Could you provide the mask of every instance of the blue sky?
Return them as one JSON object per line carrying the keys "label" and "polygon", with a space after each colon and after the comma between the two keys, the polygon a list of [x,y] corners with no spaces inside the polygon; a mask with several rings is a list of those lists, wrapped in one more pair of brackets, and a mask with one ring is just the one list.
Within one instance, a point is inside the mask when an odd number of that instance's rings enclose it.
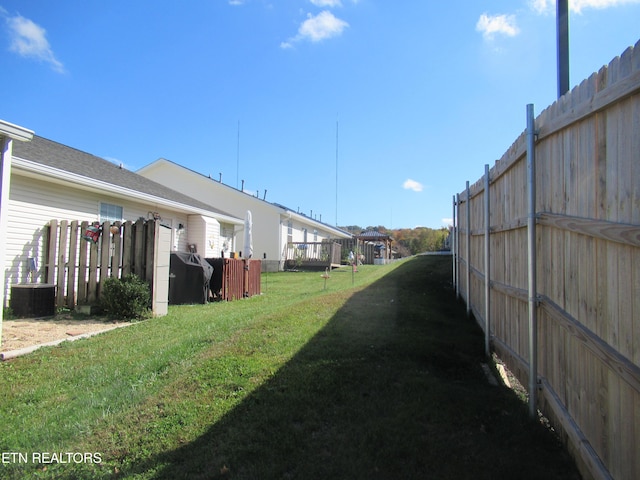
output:
{"label": "blue sky", "polygon": [[[175,162],[236,187],[244,180],[245,189],[287,206],[332,224],[403,228],[444,226],[452,215],[452,196],[482,176],[485,164],[493,165],[526,127],[526,104],[533,103],[537,114],[557,99],[555,2],[548,0],[439,1],[421,0],[191,0],[183,2],[156,0],[93,2],[80,1],[0,0],[1,118],[50,139],[111,160],[134,170],[162,157]],[[640,0],[570,0],[570,85],[575,86],[640,39]]]}

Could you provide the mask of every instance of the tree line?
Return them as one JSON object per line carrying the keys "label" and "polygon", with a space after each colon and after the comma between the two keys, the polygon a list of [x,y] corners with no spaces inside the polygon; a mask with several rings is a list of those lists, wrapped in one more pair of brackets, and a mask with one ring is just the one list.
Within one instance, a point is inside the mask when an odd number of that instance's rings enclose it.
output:
{"label": "tree line", "polygon": [[377,231],[383,234],[389,235],[394,239],[393,248],[399,252],[401,256],[407,256],[425,252],[444,250],[449,234],[449,229],[445,227],[438,229],[434,229],[426,227],[419,227],[411,229],[388,229],[383,226],[369,226],[365,228],[355,225],[340,228],[353,234],[357,235],[365,231]]}

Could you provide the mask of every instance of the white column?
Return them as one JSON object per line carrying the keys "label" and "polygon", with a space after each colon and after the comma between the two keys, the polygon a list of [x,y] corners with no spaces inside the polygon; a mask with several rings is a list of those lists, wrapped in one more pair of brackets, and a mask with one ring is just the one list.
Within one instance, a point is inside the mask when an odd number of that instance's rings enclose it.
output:
{"label": "white column", "polygon": [[2,246],[0,250],[0,281],[0,323],[0,344],[1,342],[3,313],[6,289],[5,280],[6,253],[5,248],[7,237],[8,208],[10,184],[13,140],[30,141],[33,136],[33,132],[23,128],[4,121],[0,120],[0,245]]}

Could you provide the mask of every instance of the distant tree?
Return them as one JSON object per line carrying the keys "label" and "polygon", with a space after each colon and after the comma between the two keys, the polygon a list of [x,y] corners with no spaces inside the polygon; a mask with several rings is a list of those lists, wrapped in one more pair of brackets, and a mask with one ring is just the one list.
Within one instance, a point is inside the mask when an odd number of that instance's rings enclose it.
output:
{"label": "distant tree", "polygon": [[358,234],[362,232],[363,231],[362,227],[361,227],[357,225],[353,225],[349,226],[345,226],[339,227],[339,228],[348,232],[352,234]]}
{"label": "distant tree", "polygon": [[366,231],[373,230],[393,237],[394,241],[394,248],[403,256],[413,255],[429,251],[437,251],[443,249],[447,238],[449,234],[449,230],[445,227],[438,229],[434,229],[426,227],[419,227],[412,229],[388,229],[382,225],[370,226],[363,228],[357,225],[339,227],[342,229],[356,235]]}
{"label": "distant tree", "polygon": [[444,228],[437,230],[425,227],[419,227],[414,229],[398,229],[391,232],[396,244],[401,245],[410,251],[411,254],[416,254],[428,251],[435,251],[443,249],[448,235],[448,229]]}

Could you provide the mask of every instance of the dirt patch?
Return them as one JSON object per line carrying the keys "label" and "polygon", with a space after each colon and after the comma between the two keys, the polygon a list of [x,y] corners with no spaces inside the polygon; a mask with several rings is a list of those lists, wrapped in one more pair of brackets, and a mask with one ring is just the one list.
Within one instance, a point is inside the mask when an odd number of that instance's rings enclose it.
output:
{"label": "dirt patch", "polygon": [[3,320],[2,325],[2,342],[0,346],[0,351],[6,352],[42,344],[54,341],[68,339],[82,334],[98,332],[122,325],[129,322],[119,322],[102,318],[76,319],[69,315],[56,315],[58,316],[39,319],[21,319]]}

